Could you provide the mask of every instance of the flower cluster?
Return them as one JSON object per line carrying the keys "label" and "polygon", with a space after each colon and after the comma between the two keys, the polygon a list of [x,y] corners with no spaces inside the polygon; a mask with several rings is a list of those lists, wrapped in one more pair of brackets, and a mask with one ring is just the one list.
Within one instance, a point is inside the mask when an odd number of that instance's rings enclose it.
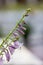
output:
{"label": "flower cluster", "polygon": [[[23,45],[23,43],[21,43],[18,41],[19,40],[19,34],[24,35],[25,33],[23,31],[27,29],[25,27],[24,28],[22,24],[18,24],[18,27],[17,30],[16,30],[17,32],[16,33],[13,33],[14,37],[15,37],[15,40],[12,40],[13,41],[13,44],[11,44],[8,46],[9,51],[7,50],[7,51],[5,51],[6,58],[8,62],[10,60],[10,54],[12,55],[14,53],[15,49],[17,49],[20,48]],[[10,52],[10,53],[9,52]]]}
{"label": "flower cluster", "polygon": [[[0,55],[0,65],[3,65],[3,52],[5,54],[7,62],[8,61],[10,61],[10,57],[14,52],[16,49],[21,48],[21,46],[24,44],[19,42],[20,35],[24,35],[25,33],[23,32],[27,29],[22,25],[27,23],[24,22],[24,17],[27,17],[28,16],[28,12],[32,11],[30,10],[32,9],[28,9],[27,11],[26,9],[26,12],[21,19],[17,24],[13,30],[11,31],[10,32],[6,38],[5,38],[0,46],[1,50]],[[11,40],[13,41],[9,43],[8,40],[11,38],[9,37],[13,37]],[[12,35],[14,36],[11,36]],[[13,43],[12,44],[12,42],[13,42]]]}

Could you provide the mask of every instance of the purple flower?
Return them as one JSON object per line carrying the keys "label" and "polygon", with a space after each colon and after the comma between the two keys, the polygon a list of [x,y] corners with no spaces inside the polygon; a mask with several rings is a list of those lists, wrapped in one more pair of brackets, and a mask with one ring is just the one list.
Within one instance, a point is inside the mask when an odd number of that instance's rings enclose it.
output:
{"label": "purple flower", "polygon": [[11,45],[10,47],[9,45],[9,50],[11,54],[12,55],[14,51],[14,49],[15,49],[13,45]]}
{"label": "purple flower", "polygon": [[0,59],[0,65],[3,65],[3,60],[1,56]]}
{"label": "purple flower", "polygon": [[6,53],[5,51],[6,58],[8,62],[10,59],[10,55],[8,49]]}
{"label": "purple flower", "polygon": [[13,54],[15,49],[19,48],[24,44],[19,42],[20,41],[16,41],[15,40],[14,45],[9,46],[9,50],[12,56],[12,54]]}
{"label": "purple flower", "polygon": [[15,41],[14,44],[14,46],[16,49],[21,47],[23,44],[23,43],[18,42],[20,41]]}

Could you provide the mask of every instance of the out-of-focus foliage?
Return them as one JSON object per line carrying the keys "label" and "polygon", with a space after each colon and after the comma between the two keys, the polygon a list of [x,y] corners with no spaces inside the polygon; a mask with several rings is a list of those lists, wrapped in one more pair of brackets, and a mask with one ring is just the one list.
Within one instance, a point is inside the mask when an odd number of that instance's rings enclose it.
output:
{"label": "out-of-focus foliage", "polygon": [[[5,10],[10,10],[8,9],[13,10],[14,10],[17,9],[15,10],[20,9],[18,10],[22,9],[26,9],[30,7],[30,8],[35,9],[43,9],[43,0],[0,0],[0,10],[4,9]],[[24,5],[25,5],[25,6],[24,7]]]}

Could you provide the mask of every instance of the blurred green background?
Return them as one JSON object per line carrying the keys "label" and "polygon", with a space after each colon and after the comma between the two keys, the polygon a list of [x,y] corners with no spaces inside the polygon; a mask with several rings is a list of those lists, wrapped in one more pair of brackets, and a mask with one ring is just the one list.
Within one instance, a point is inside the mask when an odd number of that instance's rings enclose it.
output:
{"label": "blurred green background", "polygon": [[15,10],[19,9],[17,10],[24,9],[28,9],[26,8],[31,7],[33,9],[43,9],[43,0],[0,0],[0,10],[3,10],[1,9],[6,10],[14,10],[17,9]]}

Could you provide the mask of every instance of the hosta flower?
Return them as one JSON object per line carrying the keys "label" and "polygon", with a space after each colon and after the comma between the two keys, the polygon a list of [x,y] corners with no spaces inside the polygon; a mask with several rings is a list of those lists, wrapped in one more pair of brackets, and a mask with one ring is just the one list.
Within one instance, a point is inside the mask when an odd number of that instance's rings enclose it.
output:
{"label": "hosta flower", "polygon": [[3,60],[1,56],[0,59],[0,65],[3,65]]}
{"label": "hosta flower", "polygon": [[15,49],[19,48],[24,44],[19,42],[20,41],[16,41],[15,40],[14,45],[9,46],[9,50],[12,56],[12,54],[13,54]]}
{"label": "hosta flower", "polygon": [[[3,65],[3,61],[1,55],[3,56],[4,55],[3,52],[5,53],[6,59],[8,61],[10,60],[10,53],[13,54],[14,50],[18,48],[21,48],[22,45],[24,44],[19,42],[18,40],[19,40],[20,37],[19,32],[21,34],[24,35],[26,33],[24,32],[27,29],[22,25],[26,23],[23,21],[24,20],[24,17],[28,16],[28,12],[30,11],[30,9],[26,10],[26,13],[22,17],[19,22],[16,24],[16,26],[12,29],[12,31],[9,32],[9,34],[6,36],[6,38],[2,41],[2,43],[0,44],[0,54],[2,54],[0,55],[0,65]],[[15,31],[19,33],[14,33]],[[12,45],[12,40],[14,44]],[[12,33],[14,36],[12,36]],[[24,23],[23,22],[24,22]],[[14,33],[14,34],[13,34]],[[11,36],[12,36],[12,37]],[[11,38],[10,38],[11,37]],[[12,39],[11,38],[12,38]],[[10,40],[11,39],[11,40]],[[11,43],[11,44],[10,43]],[[9,53],[10,52],[10,53]]]}
{"label": "hosta flower", "polygon": [[10,59],[10,55],[8,49],[5,53],[5,55],[8,62]]}
{"label": "hosta flower", "polygon": [[9,50],[11,54],[12,55],[15,49],[15,48],[12,44],[10,47],[9,45]]}
{"label": "hosta flower", "polygon": [[23,44],[23,43],[18,42],[20,41],[15,41],[14,44],[14,46],[16,49],[21,47]]}

